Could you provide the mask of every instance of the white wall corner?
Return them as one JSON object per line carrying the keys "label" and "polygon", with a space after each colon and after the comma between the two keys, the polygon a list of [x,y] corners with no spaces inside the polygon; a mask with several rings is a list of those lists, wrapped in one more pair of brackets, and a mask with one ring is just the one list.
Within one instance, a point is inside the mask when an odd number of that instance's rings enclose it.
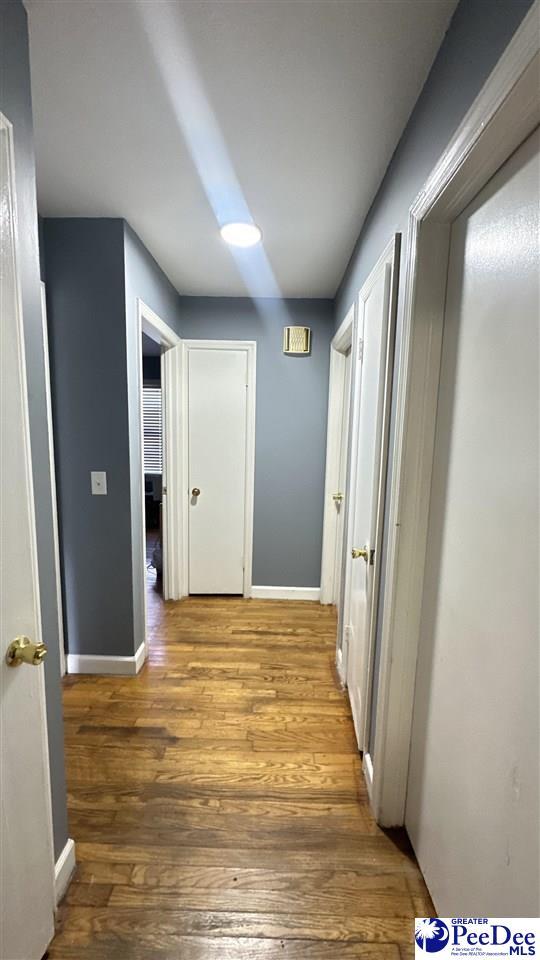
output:
{"label": "white wall corner", "polygon": [[55,902],[57,907],[66,893],[76,867],[75,844],[73,839],[69,837],[55,865]]}
{"label": "white wall corner", "polygon": [[133,656],[111,656],[68,654],[66,658],[67,674],[73,674],[121,675],[130,676],[137,675],[146,660],[146,644],[142,642]]}
{"label": "white wall corner", "polygon": [[253,585],[251,592],[252,599],[297,600],[311,601],[320,602],[320,587],[299,587],[277,586],[257,586]]}

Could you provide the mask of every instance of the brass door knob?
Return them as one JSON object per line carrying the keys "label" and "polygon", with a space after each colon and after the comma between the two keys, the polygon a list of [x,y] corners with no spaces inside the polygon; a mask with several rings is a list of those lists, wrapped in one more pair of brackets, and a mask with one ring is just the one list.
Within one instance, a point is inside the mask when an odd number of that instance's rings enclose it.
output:
{"label": "brass door knob", "polygon": [[43,642],[35,643],[25,636],[20,636],[11,642],[6,653],[6,663],[12,667],[17,667],[23,663],[31,665],[37,665],[41,664],[47,654],[47,647]]}
{"label": "brass door knob", "polygon": [[369,551],[365,548],[361,549],[353,548],[351,554],[353,559],[363,558],[367,563],[369,559]]}
{"label": "brass door knob", "polygon": [[192,496],[197,497],[199,496],[201,492],[199,488],[198,487],[194,487],[191,492],[192,492]]}

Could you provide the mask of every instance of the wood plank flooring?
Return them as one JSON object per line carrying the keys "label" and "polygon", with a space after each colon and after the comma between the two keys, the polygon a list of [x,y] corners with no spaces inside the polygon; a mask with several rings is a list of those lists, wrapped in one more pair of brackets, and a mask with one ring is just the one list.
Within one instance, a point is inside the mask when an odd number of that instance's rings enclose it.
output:
{"label": "wood plank flooring", "polygon": [[165,604],[149,586],[150,659],[137,678],[68,676],[64,688],[70,833],[76,842],[78,869],[58,916],[58,931],[49,951],[50,960],[354,960],[401,960],[412,955],[413,917],[434,915],[427,891],[404,834],[388,835],[377,827],[369,811],[347,698],[340,689],[334,673],[335,616],[333,609],[309,603],[195,597],[178,604]]}

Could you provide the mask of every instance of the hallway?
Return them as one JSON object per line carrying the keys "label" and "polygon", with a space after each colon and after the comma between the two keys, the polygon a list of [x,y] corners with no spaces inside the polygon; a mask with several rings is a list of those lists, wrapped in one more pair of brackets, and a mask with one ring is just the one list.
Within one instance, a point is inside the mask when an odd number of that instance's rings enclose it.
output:
{"label": "hallway", "polygon": [[59,931],[49,951],[50,960],[270,960],[280,957],[315,960],[395,960],[412,956],[412,917],[434,915],[426,889],[404,836],[388,837],[370,816],[347,698],[339,689],[334,672],[335,610],[312,603],[191,597],[180,604],[164,604],[156,591],[149,590],[150,659],[136,678],[77,676],[66,678],[64,694],[70,834],[76,841],[78,872],[59,911]]}

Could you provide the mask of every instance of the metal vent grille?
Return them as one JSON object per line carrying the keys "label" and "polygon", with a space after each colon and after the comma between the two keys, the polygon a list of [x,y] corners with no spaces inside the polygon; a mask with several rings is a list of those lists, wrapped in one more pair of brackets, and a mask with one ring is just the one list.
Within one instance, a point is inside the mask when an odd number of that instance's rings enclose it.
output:
{"label": "metal vent grille", "polygon": [[287,354],[308,354],[310,350],[311,331],[309,327],[293,326],[284,327],[283,336],[283,352]]}

